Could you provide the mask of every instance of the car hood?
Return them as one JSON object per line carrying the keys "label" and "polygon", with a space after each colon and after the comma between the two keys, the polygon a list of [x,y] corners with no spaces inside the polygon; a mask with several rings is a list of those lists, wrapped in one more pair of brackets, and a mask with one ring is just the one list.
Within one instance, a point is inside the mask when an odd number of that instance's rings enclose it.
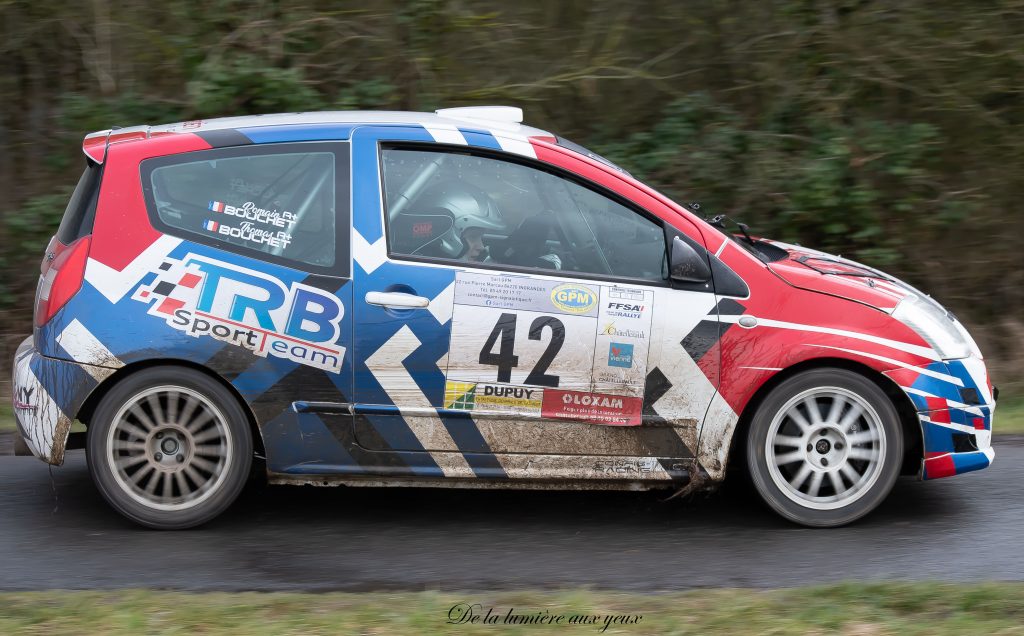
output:
{"label": "car hood", "polygon": [[762,241],[785,251],[786,255],[767,263],[771,271],[795,287],[840,297],[872,306],[883,311],[892,312],[900,301],[909,294],[927,297],[909,285],[876,269],[848,259],[800,246],[769,240]]}

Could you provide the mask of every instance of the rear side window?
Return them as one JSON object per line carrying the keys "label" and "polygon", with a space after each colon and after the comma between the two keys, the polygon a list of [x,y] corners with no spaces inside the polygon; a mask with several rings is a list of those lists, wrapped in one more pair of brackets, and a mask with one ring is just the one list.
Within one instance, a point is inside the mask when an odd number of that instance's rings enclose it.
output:
{"label": "rear side window", "polygon": [[302,269],[347,275],[349,211],[347,144],[302,143],[259,147],[250,146],[201,151],[147,160],[142,163],[142,179],[151,218],[157,227],[188,239],[243,253],[258,252],[263,259],[298,266]]}
{"label": "rear side window", "polygon": [[56,234],[57,239],[65,245],[69,245],[76,240],[91,233],[93,227],[102,171],[102,167],[90,161],[82,175],[69,201]]}

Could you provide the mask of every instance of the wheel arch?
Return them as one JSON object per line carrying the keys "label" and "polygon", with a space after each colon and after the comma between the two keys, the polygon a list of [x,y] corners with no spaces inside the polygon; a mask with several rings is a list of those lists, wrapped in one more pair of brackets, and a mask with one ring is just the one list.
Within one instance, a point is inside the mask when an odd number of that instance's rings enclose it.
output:
{"label": "wheel arch", "polygon": [[[880,372],[864,364],[849,359],[825,357],[806,360],[795,364],[776,373],[758,388],[745,405],[733,431],[727,460],[731,465],[733,457],[742,457],[746,451],[747,435],[751,420],[764,399],[774,388],[791,377],[812,369],[831,368],[844,369],[858,374],[873,382],[883,390],[892,402],[898,414],[904,438],[903,458],[900,475],[914,475],[920,472],[923,460],[923,434],[916,410],[910,398],[889,378]],[[726,465],[726,475],[734,471],[730,471]],[[744,462],[740,461],[737,465],[744,466]]]}
{"label": "wheel arch", "polygon": [[217,381],[223,386],[236,398],[247,418],[253,441],[253,448],[256,454],[261,457],[265,456],[265,448],[261,432],[252,409],[233,385],[224,378],[207,367],[187,360],[179,359],[147,359],[128,364],[118,369],[110,376],[102,381],[89,395],[79,409],[76,418],[88,427],[96,408],[105,395],[119,383],[135,373],[146,369],[163,366],[188,368],[200,372]]}

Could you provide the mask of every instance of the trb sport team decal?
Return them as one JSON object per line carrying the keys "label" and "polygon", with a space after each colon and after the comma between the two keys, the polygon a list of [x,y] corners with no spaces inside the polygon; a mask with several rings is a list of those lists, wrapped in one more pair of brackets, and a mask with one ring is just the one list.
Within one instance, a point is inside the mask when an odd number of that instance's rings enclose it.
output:
{"label": "trb sport team decal", "polygon": [[344,308],[336,296],[296,282],[287,287],[278,280],[256,271],[190,253],[180,261],[168,258],[159,266],[154,282],[139,287],[131,298],[149,305],[147,313],[165,320],[168,325],[193,337],[210,337],[248,349],[257,355],[278,357],[335,373],[341,372],[346,348],[337,345]]}

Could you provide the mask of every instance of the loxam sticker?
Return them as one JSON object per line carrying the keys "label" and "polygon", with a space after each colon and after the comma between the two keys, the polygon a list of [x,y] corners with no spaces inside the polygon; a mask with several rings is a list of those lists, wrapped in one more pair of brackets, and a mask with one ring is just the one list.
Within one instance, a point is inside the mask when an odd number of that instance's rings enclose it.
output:
{"label": "loxam sticker", "polygon": [[547,390],[544,395],[542,406],[542,416],[547,418],[580,420],[610,425],[631,426],[640,424],[642,416],[642,398],[635,397],[572,391]]}
{"label": "loxam sticker", "polygon": [[154,281],[137,289],[131,298],[149,305],[147,313],[165,320],[168,325],[193,337],[209,337],[243,347],[260,356],[274,356],[335,373],[341,372],[345,349],[337,344],[345,309],[338,298],[319,289],[298,283],[286,286],[276,279],[256,271],[190,253],[183,260],[166,259],[160,266]]}

